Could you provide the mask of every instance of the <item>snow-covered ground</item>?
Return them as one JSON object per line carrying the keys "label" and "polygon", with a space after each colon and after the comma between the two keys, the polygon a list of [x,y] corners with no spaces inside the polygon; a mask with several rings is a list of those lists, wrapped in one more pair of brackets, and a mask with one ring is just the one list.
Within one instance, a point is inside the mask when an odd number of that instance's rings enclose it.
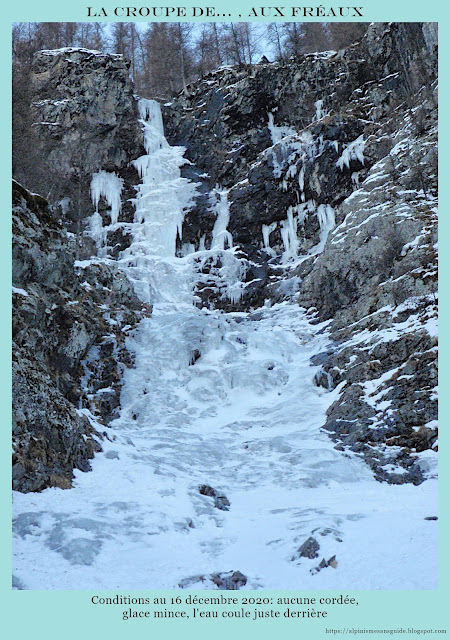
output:
{"label": "snow-covered ground", "polygon": [[[326,350],[329,344],[325,325],[313,325],[294,302],[265,307],[250,313],[226,313],[196,308],[192,303],[197,255],[174,258],[175,238],[195,187],[179,176],[183,150],[166,145],[156,104],[148,101],[140,104],[148,154],[137,162],[144,181],[137,196],[133,243],[120,260],[142,297],[153,304],[153,317],[143,320],[128,343],[135,354],[135,368],[125,371],[120,417],[109,426],[102,453],[95,455],[92,473],[75,472],[74,489],[14,495],[14,571],[16,587],[28,589],[177,589],[180,585],[194,589],[212,589],[209,574],[239,570],[248,577],[245,589],[432,589],[437,587],[437,521],[424,518],[437,515],[437,480],[432,478],[417,487],[410,485],[394,486],[375,482],[369,468],[356,454],[340,452],[322,430],[326,412],[340,390],[329,392],[315,385],[311,356]],[[299,558],[298,548],[312,535],[320,545],[316,559]],[[199,493],[201,484],[213,488],[220,499]],[[322,558],[327,561],[335,555],[336,563],[315,572]],[[102,189],[115,181],[103,180]]]}

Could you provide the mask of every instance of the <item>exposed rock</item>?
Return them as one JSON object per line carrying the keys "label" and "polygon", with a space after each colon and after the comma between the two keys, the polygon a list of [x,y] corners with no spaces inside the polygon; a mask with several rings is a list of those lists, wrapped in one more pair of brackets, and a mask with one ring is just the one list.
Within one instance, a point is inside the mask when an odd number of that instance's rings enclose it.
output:
{"label": "exposed rock", "polygon": [[195,364],[195,363],[201,356],[201,354],[199,350],[198,349],[194,349],[191,355],[190,362],[191,365]]}
{"label": "exposed rock", "polygon": [[[378,136],[379,118],[391,116],[396,106],[414,91],[420,89],[436,71],[436,43],[427,42],[420,24],[373,24],[361,42],[330,57],[310,53],[297,60],[258,66],[250,73],[246,69],[228,68],[214,72],[204,77],[189,96],[182,95],[164,108],[165,125],[169,141],[187,146],[187,158],[207,174],[210,185],[219,184],[232,190],[229,197],[231,214],[228,228],[236,242],[262,246],[261,225],[285,219],[288,207],[314,198],[317,203],[338,204],[353,191],[351,174],[362,169],[365,173],[372,163],[385,155],[389,141]],[[357,158],[351,159],[346,172],[336,168],[341,149],[363,134],[366,139],[376,134],[372,144],[366,145],[363,165]],[[269,117],[270,112],[276,126],[286,128],[274,137],[292,136],[274,144]],[[304,159],[303,188],[293,188]],[[298,239],[308,238],[308,228]],[[195,242],[195,237],[188,237],[187,242]],[[282,187],[285,180],[292,188]],[[306,150],[308,158],[301,158]],[[306,227],[313,219],[306,219]],[[187,218],[188,231],[191,219]]]}
{"label": "exposed rock", "polygon": [[224,511],[228,511],[230,506],[230,502],[224,494],[218,492],[214,489],[208,485],[199,485],[199,494],[214,498],[214,506],[218,509]]}
{"label": "exposed rock", "polygon": [[311,559],[318,557],[318,553],[320,546],[316,539],[310,536],[298,549],[298,557],[303,557]]}
{"label": "exposed rock", "polygon": [[311,569],[310,573],[314,575],[315,574],[316,574],[323,569],[328,567],[337,568],[338,563],[335,555],[326,560],[323,557],[322,559],[318,566],[313,569]]}
{"label": "exposed rock", "polygon": [[206,581],[205,580],[205,576],[201,574],[199,574],[182,579],[178,584],[179,588],[184,589],[191,587],[197,583]]}
{"label": "exposed rock", "polygon": [[22,581],[17,578],[17,577],[13,575],[12,578],[12,590],[25,590],[26,588]]}
{"label": "exposed rock", "polygon": [[[34,57],[32,79],[34,98],[32,106],[35,133],[43,162],[40,172],[27,177],[27,184],[40,193],[44,193],[51,204],[58,204],[67,222],[72,223],[74,232],[79,221],[84,228],[84,220],[95,211],[89,194],[92,174],[102,171],[114,173],[123,180],[121,220],[133,221],[134,208],[129,200],[135,196],[134,186],[140,181],[137,172],[130,162],[144,152],[142,146],[142,134],[138,119],[137,105],[129,73],[130,62],[121,55],[93,52],[82,49],[60,49],[62,50],[37,52]],[[128,245],[122,229],[112,230],[108,246],[122,248]],[[98,208],[105,221],[110,221],[110,205],[102,198]]]}
{"label": "exposed rock", "polygon": [[235,572],[221,573],[216,573],[212,574],[210,578],[213,583],[217,585],[218,589],[225,590],[238,590],[247,583],[247,577],[239,571],[233,571]]}
{"label": "exposed rock", "polygon": [[178,585],[181,589],[192,588],[195,584],[209,582],[215,585],[219,590],[237,590],[244,586],[247,582],[247,577],[239,571],[230,572],[214,573],[209,576],[201,575],[197,575],[191,576],[180,581]]}
{"label": "exposed rock", "polygon": [[13,488],[20,491],[38,491],[50,486],[70,488],[73,468],[88,471],[90,467],[89,459],[101,448],[99,427],[116,414],[123,368],[132,364],[132,358],[125,346],[126,334],[148,310],[136,298],[131,286],[116,267],[104,264],[92,265],[82,269],[74,268],[74,245],[43,199],[13,181],[13,249],[12,262],[13,284]]}
{"label": "exposed rock", "polygon": [[419,483],[422,479],[421,469],[414,461],[414,454],[432,447],[437,438],[437,401],[435,391],[437,383],[437,338],[430,324],[437,314],[437,173],[434,159],[430,159],[429,150],[436,147],[436,114],[433,102],[420,93],[427,123],[417,131],[412,112],[403,117],[405,122],[396,135],[396,145],[388,155],[373,166],[358,190],[340,206],[346,222],[331,232],[324,250],[304,277],[300,293],[301,305],[317,307],[319,319],[333,318],[332,334],[339,346],[321,362],[322,368],[316,376],[316,383],[328,389],[345,383],[341,396],[330,409],[325,429],[333,434],[338,443],[350,446],[364,456],[378,478],[397,483],[410,482]]}

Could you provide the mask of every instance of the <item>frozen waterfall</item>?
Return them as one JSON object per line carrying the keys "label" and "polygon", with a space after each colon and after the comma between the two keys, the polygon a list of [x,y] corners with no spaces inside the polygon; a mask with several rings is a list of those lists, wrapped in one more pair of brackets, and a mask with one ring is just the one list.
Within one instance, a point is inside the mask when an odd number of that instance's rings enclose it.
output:
{"label": "frozen waterfall", "polygon": [[[225,273],[230,289],[242,287],[231,238],[226,230],[229,213],[225,190],[216,190],[217,216],[212,249],[175,257],[176,237],[181,236],[184,213],[191,205],[197,186],[180,175],[184,148],[170,146],[165,140],[159,104],[143,99],[139,104],[146,154],[134,162],[143,181],[137,188],[135,221],[129,225],[132,243],[118,258],[142,299],[153,304],[153,315],[141,322],[128,343],[135,356],[135,366],[125,371],[120,416],[106,428],[107,435],[89,473],[77,472],[72,490],[48,489],[39,494],[15,494],[14,573],[26,589],[214,589],[210,574],[238,570],[247,576],[246,589],[435,589],[435,542],[424,519],[435,506],[434,484],[394,486],[376,483],[368,466],[356,454],[335,450],[333,441],[322,430],[327,410],[338,396],[340,388],[330,392],[313,384],[318,367],[311,364],[311,357],[330,348],[325,325],[313,324],[295,302],[285,302],[246,313],[199,309],[193,303],[197,261],[218,253],[231,265]],[[282,230],[286,253],[297,254],[293,212]],[[302,557],[299,548],[312,535],[320,546],[317,558]],[[334,211],[324,208],[317,213],[324,236],[334,224]],[[113,179],[102,175],[93,184],[93,198],[98,199]],[[336,555],[337,564],[316,572],[319,561]],[[211,488],[222,502],[199,490],[203,484]],[[394,525],[398,535],[387,544],[386,534]],[[271,226],[264,229],[264,244],[268,249]],[[113,200],[114,223],[121,204]],[[271,118],[272,135],[278,134]]]}

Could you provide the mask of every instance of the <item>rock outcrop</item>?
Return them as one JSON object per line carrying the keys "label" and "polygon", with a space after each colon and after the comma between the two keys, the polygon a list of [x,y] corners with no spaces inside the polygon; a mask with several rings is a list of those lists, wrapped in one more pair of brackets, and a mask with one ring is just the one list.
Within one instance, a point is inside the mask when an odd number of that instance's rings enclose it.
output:
{"label": "rock outcrop", "polygon": [[[91,195],[91,182],[94,174],[101,172],[114,175],[122,182],[122,196],[121,219],[133,221],[134,209],[131,201],[135,196],[134,186],[139,182],[139,176],[131,161],[143,153],[142,133],[138,120],[137,100],[133,94],[133,87],[129,74],[130,63],[123,56],[70,48],[36,53],[33,60],[32,82],[34,98],[31,106],[34,120],[33,126],[43,165],[35,175],[30,176],[28,184],[34,190],[45,195],[52,204],[59,206],[62,215],[71,230],[76,231],[78,224],[84,231],[85,221],[94,211]],[[105,224],[111,223],[111,204],[102,196],[97,208]],[[122,248],[127,245],[123,235],[115,229],[110,229],[116,240],[108,244]],[[90,245],[83,251],[90,256]]]}
{"label": "rock outcrop", "polygon": [[115,416],[118,406],[123,369],[133,363],[125,344],[126,335],[148,311],[136,297],[130,284],[114,265],[100,264],[74,267],[74,243],[55,216],[45,199],[30,192],[13,181],[13,250],[12,254],[13,302],[13,488],[23,492],[38,491],[50,486],[70,488],[74,469],[88,471],[94,452],[101,449],[102,425]]}
{"label": "rock outcrop", "polygon": [[[32,80],[34,99],[32,105],[34,135],[43,164],[28,178],[28,184],[48,199],[30,193],[15,182],[13,192],[13,236],[14,362],[13,366],[14,436],[13,486],[20,491],[37,491],[49,486],[70,487],[74,469],[89,470],[89,460],[100,447],[101,426],[117,416],[123,368],[132,364],[132,356],[125,347],[126,335],[149,310],[137,298],[131,284],[113,262],[80,262],[74,267],[75,258],[94,258],[98,249],[90,236],[90,221],[95,210],[105,228],[105,238],[114,256],[128,244],[122,225],[115,224],[114,202],[109,201],[102,181],[114,180],[120,187],[120,220],[133,221],[135,186],[139,181],[138,173],[131,163],[143,150],[137,103],[129,74],[129,62],[120,55],[103,54],[82,49],[62,49],[35,53]],[[100,178],[96,201],[92,202],[93,176]]]}
{"label": "rock outcrop", "polygon": [[348,445],[363,455],[378,477],[393,482],[421,482],[422,469],[414,464],[414,454],[436,446],[437,439],[437,188],[433,152],[437,145],[435,119],[430,117],[430,126],[418,135],[414,133],[414,116],[406,115],[404,127],[397,134],[397,142],[389,155],[374,165],[359,189],[341,205],[344,222],[331,233],[325,249],[303,280],[300,295],[301,304],[316,306],[319,318],[333,318],[331,333],[337,345],[330,353],[318,356],[315,361],[323,367],[317,383],[331,389],[342,383],[342,395],[330,409],[325,429],[331,433],[340,447]]}
{"label": "rock outcrop", "polygon": [[[205,76],[189,97],[182,95],[165,108],[165,123],[170,142],[187,146],[187,156],[202,172],[210,187],[218,184],[230,190],[230,222],[228,228],[237,243],[251,242],[256,246],[263,244],[261,225],[285,219],[288,207],[314,199],[315,203],[338,204],[353,191],[352,173],[361,170],[359,182],[373,163],[386,155],[388,141],[368,140],[371,135],[377,138],[381,118],[395,116],[395,108],[406,100],[411,101],[415,92],[432,82],[436,73],[436,52],[428,30],[417,24],[373,24],[362,42],[333,54],[308,54],[299,60],[255,66],[251,68],[226,68]],[[366,141],[363,165],[356,153],[350,154],[344,170],[336,171],[336,164],[346,147],[363,134]],[[195,229],[191,229],[189,215],[183,232],[187,242],[196,242]],[[276,244],[282,245],[279,224]],[[300,237],[308,236],[307,229]]]}

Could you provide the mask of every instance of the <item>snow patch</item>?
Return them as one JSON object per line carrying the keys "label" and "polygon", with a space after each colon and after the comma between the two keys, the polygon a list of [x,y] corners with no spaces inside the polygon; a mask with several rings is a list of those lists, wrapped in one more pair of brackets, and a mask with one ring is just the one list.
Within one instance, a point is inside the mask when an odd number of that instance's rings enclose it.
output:
{"label": "snow patch", "polygon": [[30,295],[23,289],[12,286],[12,293],[14,294],[21,295],[25,297],[27,297]]}

